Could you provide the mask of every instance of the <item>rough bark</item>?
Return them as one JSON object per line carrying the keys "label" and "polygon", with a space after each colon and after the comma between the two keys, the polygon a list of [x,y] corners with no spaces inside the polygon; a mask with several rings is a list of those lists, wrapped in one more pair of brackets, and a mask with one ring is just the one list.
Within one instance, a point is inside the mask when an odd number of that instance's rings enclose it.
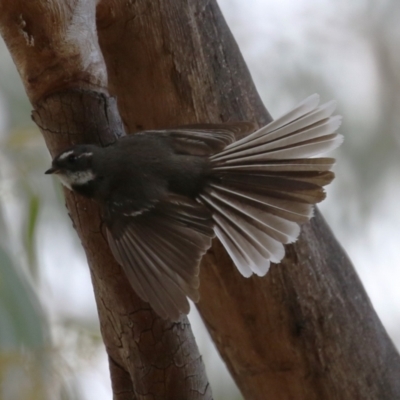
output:
{"label": "rough bark", "polygon": [[[198,306],[204,320],[220,352],[246,399],[308,399],[363,399],[386,400],[400,398],[400,358],[377,316],[346,254],[337,242],[317,210],[315,218],[303,228],[302,235],[295,245],[287,246],[287,256],[281,264],[273,267],[265,278],[244,279],[234,268],[229,258],[217,242],[204,260],[201,270],[201,300]],[[165,127],[197,122],[217,122],[231,120],[254,120],[261,125],[270,120],[252,82],[245,64],[214,0],[176,0],[123,2],[104,0],[98,5],[98,24],[99,42],[108,68],[110,89],[116,96],[124,123],[128,131]]]}
{"label": "rough bark", "polygon": [[[14,1],[0,0],[0,30],[9,48],[34,108],[33,117],[43,134],[50,152],[53,156],[71,144],[95,142],[105,145],[115,140],[123,131],[121,120],[114,100],[108,94],[106,68],[98,45],[95,18],[95,1],[83,0],[56,1]],[[67,207],[74,225],[80,237],[88,259],[100,320],[102,334],[109,357],[114,400],[150,399],[208,399],[212,397],[201,358],[186,316],[178,324],[162,320],[155,315],[146,303],[142,302],[131,289],[121,269],[113,259],[105,239],[97,204],[65,191]]]}
{"label": "rough bark", "polygon": [[[229,258],[217,242],[204,260],[201,271],[201,300],[199,310],[219,350],[246,399],[296,400],[349,399],[391,400],[400,397],[400,359],[374,311],[348,258],[336,241],[320,214],[316,211],[316,217],[304,227],[301,237],[295,245],[287,246],[287,256],[282,264],[273,267],[265,278],[243,279],[234,268]],[[32,100],[45,127],[51,129],[52,118],[47,118],[42,110],[68,103],[56,95],[38,103],[47,94],[66,87],[83,87],[117,95],[119,109],[126,129],[130,131],[199,122],[217,122],[231,120],[251,120],[263,124],[271,119],[258,96],[244,62],[214,0],[182,0],[144,1],[103,0],[98,5],[97,24],[100,47],[107,66],[109,83],[105,82],[100,72],[93,81],[90,75],[70,74],[47,88],[35,87],[25,76],[33,56],[29,43],[41,33],[31,33],[35,19],[24,25],[17,19],[31,10],[24,2],[24,13],[15,14],[13,19],[7,19],[0,0],[0,25]],[[143,392],[150,386],[140,378],[150,376],[162,386],[171,376],[157,375],[154,367],[149,374],[137,360],[151,366],[153,357],[158,358],[158,365],[166,365],[170,353],[163,349],[164,359],[155,353],[156,345],[148,346],[143,353],[141,345],[152,341],[154,335],[161,331],[169,332],[137,298],[128,288],[119,268],[113,262],[99,230],[97,211],[94,205],[71,197],[67,199],[74,221],[86,234],[80,233],[88,254],[104,337],[111,359],[110,364],[116,398],[125,400]],[[101,61],[83,62],[79,71],[95,71]],[[71,121],[67,118],[67,140],[71,133],[84,131],[80,123],[69,125]],[[171,325],[174,339],[186,325]],[[91,24],[87,41],[92,42],[95,29]],[[205,380],[200,379],[200,386],[211,397]],[[7,5],[7,9],[17,7],[21,0]],[[43,83],[43,73],[35,73],[38,81]],[[51,68],[43,68],[46,72],[57,71],[57,64]],[[107,103],[107,96],[93,96]],[[14,30],[7,36],[8,27],[15,25]],[[75,120],[85,123],[90,116]],[[73,108],[63,105],[63,113]],[[44,130],[46,139],[54,136]],[[148,321],[151,332],[143,328]],[[165,398],[187,398],[174,395]],[[14,44],[19,34],[21,43]],[[91,133],[92,141],[99,137]],[[95,241],[100,247],[91,248]],[[95,119],[101,121],[100,111]]]}

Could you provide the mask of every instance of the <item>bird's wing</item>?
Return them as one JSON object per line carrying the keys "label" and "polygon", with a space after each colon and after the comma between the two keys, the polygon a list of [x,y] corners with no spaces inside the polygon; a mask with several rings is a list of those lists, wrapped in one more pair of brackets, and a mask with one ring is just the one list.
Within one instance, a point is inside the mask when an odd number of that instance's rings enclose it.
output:
{"label": "bird's wing", "polygon": [[234,141],[238,140],[248,135],[253,132],[257,129],[257,125],[255,123],[248,121],[233,121],[235,122],[213,123],[202,123],[185,125],[173,128],[177,130],[192,131],[209,131],[213,132],[217,134],[220,133],[229,132],[234,135]]}
{"label": "bird's wing", "polygon": [[167,130],[145,131],[138,133],[138,135],[154,135],[170,138],[170,143],[176,153],[199,156],[209,156],[217,153],[221,151],[227,146],[236,140],[254,131],[256,126],[250,122],[230,122],[232,123],[214,124],[197,124],[184,126]]}
{"label": "bird's wing", "polygon": [[122,215],[111,217],[107,223],[107,234],[110,247],[115,258],[123,268],[135,292],[144,300],[148,302],[157,314],[164,318],[178,320],[180,313],[188,314],[190,307],[186,296],[196,302],[199,298],[198,290],[199,282],[199,264],[203,255],[211,245],[211,240],[214,235],[211,214],[204,206],[192,200],[175,195],[170,195],[167,199],[158,203],[152,208],[132,216]]}

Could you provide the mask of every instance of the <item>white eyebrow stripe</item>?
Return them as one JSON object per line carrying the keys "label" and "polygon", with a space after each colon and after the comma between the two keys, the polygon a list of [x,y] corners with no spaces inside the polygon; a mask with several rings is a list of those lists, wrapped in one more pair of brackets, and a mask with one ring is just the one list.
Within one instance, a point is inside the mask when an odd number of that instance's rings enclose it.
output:
{"label": "white eyebrow stripe", "polygon": [[74,152],[75,151],[71,150],[69,151],[68,151],[62,154],[58,157],[59,160],[63,160],[69,156],[70,155],[74,153]]}
{"label": "white eyebrow stripe", "polygon": [[93,153],[91,152],[87,152],[83,153],[77,156],[77,158],[84,157],[82,156],[89,157],[93,155]]}
{"label": "white eyebrow stripe", "polygon": [[[73,154],[74,154],[74,150],[70,150],[62,154],[58,157],[59,160],[63,160],[67,158],[69,156]],[[87,152],[80,154],[76,156],[77,158],[86,157],[90,157],[94,154],[91,152]]]}

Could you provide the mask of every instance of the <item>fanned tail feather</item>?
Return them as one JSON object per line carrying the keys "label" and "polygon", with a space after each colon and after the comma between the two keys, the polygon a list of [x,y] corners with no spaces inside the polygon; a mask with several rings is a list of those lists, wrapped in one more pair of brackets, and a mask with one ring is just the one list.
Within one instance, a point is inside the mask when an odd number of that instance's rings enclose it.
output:
{"label": "fanned tail feather", "polygon": [[335,132],[341,124],[341,116],[331,116],[335,108],[335,101],[318,106],[320,96],[312,95],[288,113],[248,136],[228,145],[225,149],[210,158],[212,166],[212,179],[198,199],[212,211],[215,225],[215,231],[241,273],[245,276],[249,276],[253,273],[263,275],[269,270],[270,262],[279,263],[285,255],[284,244],[294,242],[300,233],[300,224],[309,220],[313,213],[313,205],[325,199],[323,187],[333,181],[334,175],[330,170],[336,161],[332,158],[309,158],[334,149],[341,144],[343,138]]}

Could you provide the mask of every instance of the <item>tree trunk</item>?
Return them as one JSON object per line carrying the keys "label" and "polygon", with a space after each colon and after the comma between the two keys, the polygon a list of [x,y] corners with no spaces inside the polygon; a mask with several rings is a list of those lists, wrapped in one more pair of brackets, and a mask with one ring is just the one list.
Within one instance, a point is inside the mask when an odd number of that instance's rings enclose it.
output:
{"label": "tree trunk", "polygon": [[[54,155],[72,144],[95,142],[108,145],[124,132],[114,99],[108,96],[106,67],[98,45],[95,21],[95,1],[83,0],[16,1],[0,0],[0,29],[19,71],[29,97],[34,107],[33,118],[41,130],[51,154]],[[150,399],[211,399],[212,397],[202,361],[187,318],[183,316],[178,324],[162,320],[143,302],[134,293],[121,269],[114,260],[107,245],[101,223],[99,209],[95,203],[65,191],[66,202],[71,218],[85,249],[90,268],[103,339],[108,353],[114,400]]]}
{"label": "tree trunk", "polygon": [[[94,26],[94,4],[74,1],[76,13],[87,7],[87,18],[69,20],[71,24],[81,24],[88,35],[66,35],[66,30],[59,33],[60,44],[80,37],[79,51],[60,52],[58,64],[39,47],[55,39],[49,33],[43,39],[43,19],[50,20],[48,15],[28,15],[40,2],[7,1],[0,0],[0,23],[3,34],[21,74],[29,95],[36,109],[35,119],[42,128],[51,151],[62,148],[71,141],[98,140],[105,142],[112,139],[107,129],[97,129],[109,126],[114,134],[121,131],[113,103],[107,96],[107,91],[116,96],[123,123],[128,132],[200,122],[218,122],[232,120],[250,120],[262,125],[271,119],[259,98],[243,60],[214,0],[192,0],[135,1],[103,0],[97,6],[97,33]],[[400,397],[400,358],[377,317],[348,258],[335,239],[318,211],[314,219],[303,227],[303,232],[296,244],[287,246],[287,256],[281,264],[273,267],[266,277],[245,279],[237,272],[217,240],[203,261],[201,271],[201,299],[198,308],[221,354],[246,399],[296,400],[349,399],[393,400]],[[193,339],[185,321],[177,325],[159,321],[130,290],[119,268],[112,260],[99,228],[98,210],[94,205],[68,194],[67,200],[69,208],[88,255],[104,338],[109,355],[115,398],[120,399],[144,398],[157,390],[157,398],[188,399],[195,394],[211,397]],[[70,92],[44,99],[48,94],[61,89],[76,87],[98,91],[102,94]],[[185,373],[192,386],[181,396],[172,391],[175,383],[184,380]],[[64,66],[69,60],[77,65],[66,72]],[[75,105],[89,104],[86,114]],[[153,357],[165,370],[154,368]],[[187,366],[194,367],[196,375],[192,378]],[[107,66],[108,84],[106,78],[102,55]],[[174,347],[183,351],[178,355],[173,351]],[[161,335],[171,332],[166,341]],[[183,373],[178,367],[182,365],[187,367]],[[97,46],[97,34],[101,52]]]}

